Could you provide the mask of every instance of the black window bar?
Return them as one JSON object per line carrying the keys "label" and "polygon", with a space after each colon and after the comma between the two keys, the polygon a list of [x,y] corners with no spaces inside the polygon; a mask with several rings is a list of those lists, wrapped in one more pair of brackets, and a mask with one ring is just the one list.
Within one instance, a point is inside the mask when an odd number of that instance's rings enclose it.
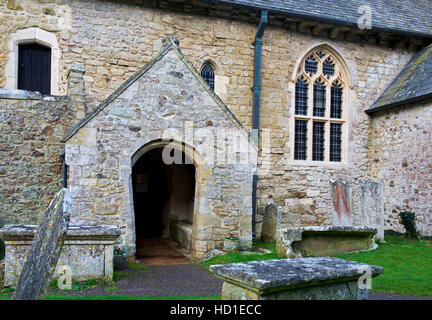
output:
{"label": "black window bar", "polygon": [[215,83],[215,76],[213,68],[208,64],[206,64],[203,68],[201,72],[201,75],[203,78],[208,84],[213,91],[214,91]]}
{"label": "black window bar", "polygon": [[295,114],[298,115],[307,115],[308,92],[308,84],[306,80],[302,77],[297,81],[296,85],[295,98]]}
{"label": "black window bar", "polygon": [[295,120],[295,136],[294,155],[294,159],[297,160],[306,160],[307,154],[307,121],[305,120]]}
{"label": "black window bar", "polygon": [[326,88],[324,83],[321,78],[316,81],[316,82],[314,86],[314,101],[313,116],[322,117],[326,116],[325,115],[325,108],[326,92]]}
{"label": "black window bar", "polygon": [[339,162],[341,162],[341,158],[342,128],[342,124],[334,123],[330,123],[330,161]]}
{"label": "black window bar", "polygon": [[312,151],[312,160],[315,161],[324,161],[324,141],[325,123],[323,122],[313,122],[313,130]]}
{"label": "black window bar", "polygon": [[332,85],[331,90],[331,104],[330,117],[332,118],[336,118],[340,119],[342,116],[342,98],[343,90],[340,83],[337,81]]}

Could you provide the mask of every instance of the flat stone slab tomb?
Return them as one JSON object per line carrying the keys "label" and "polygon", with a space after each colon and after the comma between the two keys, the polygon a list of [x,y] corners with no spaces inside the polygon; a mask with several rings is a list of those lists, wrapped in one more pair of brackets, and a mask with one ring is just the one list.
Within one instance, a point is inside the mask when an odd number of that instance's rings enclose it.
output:
{"label": "flat stone slab tomb", "polygon": [[[113,256],[114,244],[122,232],[118,227],[109,225],[87,226],[78,226],[70,225],[67,231],[64,244],[53,278],[57,278],[57,270],[59,266],[66,265],[71,268],[73,280],[82,281],[91,279],[104,278],[111,281],[113,277]],[[5,274],[4,285],[8,287],[15,287],[30,248],[38,226],[36,225],[7,225],[0,229],[0,237],[4,240],[6,249],[5,260]]]}
{"label": "flat stone slab tomb", "polygon": [[209,270],[224,281],[221,298],[225,300],[363,300],[368,298],[369,292],[366,286],[359,286],[359,278],[366,273],[375,278],[385,270],[381,267],[339,259],[327,257],[310,258],[282,259],[228,264],[211,266]]}
{"label": "flat stone slab tomb", "polygon": [[307,226],[309,227],[286,228],[277,230],[276,239],[276,248],[278,256],[292,258],[316,256],[314,257],[325,256],[349,252],[369,250],[378,248],[374,240],[374,236],[377,232],[377,229],[365,227],[335,226]]}

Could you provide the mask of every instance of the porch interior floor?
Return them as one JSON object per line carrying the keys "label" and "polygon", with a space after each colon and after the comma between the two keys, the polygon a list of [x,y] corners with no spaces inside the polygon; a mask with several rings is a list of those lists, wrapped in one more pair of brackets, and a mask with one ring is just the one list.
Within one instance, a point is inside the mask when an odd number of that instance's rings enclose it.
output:
{"label": "porch interior floor", "polygon": [[141,239],[136,241],[136,258],[141,263],[145,265],[171,265],[186,264],[190,264],[193,262],[176,248],[175,244],[172,240],[168,239],[160,238],[153,238],[151,239]]}

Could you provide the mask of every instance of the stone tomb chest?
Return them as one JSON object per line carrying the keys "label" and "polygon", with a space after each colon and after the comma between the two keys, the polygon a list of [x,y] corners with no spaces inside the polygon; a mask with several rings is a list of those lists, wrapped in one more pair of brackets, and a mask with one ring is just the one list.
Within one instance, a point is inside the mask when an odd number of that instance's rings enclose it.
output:
{"label": "stone tomb chest", "polygon": [[[68,229],[63,247],[54,275],[54,280],[57,276],[57,270],[59,266],[65,265],[70,267],[72,271],[72,277],[74,281],[81,281],[90,279],[101,278],[112,280],[113,276],[113,245],[120,235],[120,229],[115,226],[100,225],[98,226],[78,226],[70,225]],[[6,225],[0,231],[0,236],[5,242],[6,249],[5,260],[5,276],[4,285],[10,287],[15,287],[38,227],[37,225]]]}
{"label": "stone tomb chest", "polygon": [[349,252],[375,249],[377,246],[373,238],[377,231],[377,229],[365,227],[331,226],[309,226],[305,227],[285,228],[277,231],[276,247],[278,256],[292,258],[314,256],[326,256]]}
{"label": "stone tomb chest", "polygon": [[211,266],[210,271],[223,280],[222,300],[355,300],[368,299],[368,283],[363,281],[362,277],[367,274],[371,278],[377,276],[383,272],[383,268],[340,259],[324,257],[304,258],[256,261]]}

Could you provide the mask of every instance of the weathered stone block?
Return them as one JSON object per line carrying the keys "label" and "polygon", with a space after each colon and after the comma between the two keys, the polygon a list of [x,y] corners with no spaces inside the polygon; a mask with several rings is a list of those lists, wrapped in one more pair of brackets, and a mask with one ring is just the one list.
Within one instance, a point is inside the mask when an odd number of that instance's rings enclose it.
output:
{"label": "weathered stone block", "polygon": [[[82,226],[70,225],[66,233],[63,248],[58,261],[56,269],[53,274],[53,279],[57,278],[57,271],[58,267],[64,265],[69,266],[72,270],[72,276],[73,280],[80,281],[101,278],[112,280],[113,274],[113,248],[115,241],[120,237],[120,229],[115,226],[100,225],[98,226]],[[22,270],[24,262],[29,252],[31,244],[37,229],[37,225],[6,225],[0,231],[0,235],[5,241],[6,248],[5,265],[5,274],[4,285],[14,287]]]}
{"label": "weathered stone block", "polygon": [[276,232],[280,223],[281,217],[281,212],[279,208],[274,204],[268,204],[265,208],[262,227],[261,232],[261,241],[268,243],[273,243],[276,238]]}
{"label": "weathered stone block", "polygon": [[359,280],[368,270],[371,277],[376,277],[384,271],[382,267],[375,266],[334,258],[326,257],[322,258],[307,258],[255,261],[211,266],[210,271],[223,280],[222,300],[354,300],[362,300],[368,298],[369,289],[362,284]]}
{"label": "weathered stone block", "polygon": [[325,256],[355,251],[360,251],[374,249],[377,247],[373,238],[377,231],[376,229],[364,227],[311,226],[309,227],[302,227],[281,229],[277,231],[276,246],[278,256],[292,258],[314,256]]}

